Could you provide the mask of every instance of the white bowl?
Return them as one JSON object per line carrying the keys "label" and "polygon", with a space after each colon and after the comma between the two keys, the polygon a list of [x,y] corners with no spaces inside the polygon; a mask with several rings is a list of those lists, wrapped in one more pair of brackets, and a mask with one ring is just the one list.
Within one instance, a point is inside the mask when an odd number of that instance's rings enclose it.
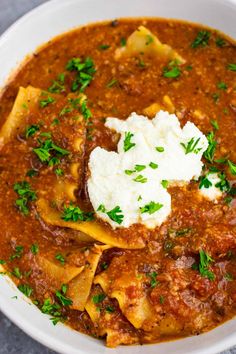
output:
{"label": "white bowl", "polygon": [[[38,46],[54,36],[77,26],[91,22],[122,17],[147,16],[152,16],[183,19],[201,23],[219,29],[232,37],[236,38],[236,0],[97,0],[53,0],[33,10],[14,24],[0,39],[0,86],[2,86],[12,70],[24,59],[25,55],[32,52]],[[0,310],[30,336],[47,346],[61,353],[72,354],[93,353],[106,354],[164,354],[168,353],[181,354],[211,354],[219,352],[236,344],[236,319],[232,320],[208,333],[175,341],[152,345],[123,347],[112,349],[106,348],[103,342],[84,335],[72,330],[61,324],[54,327],[49,319],[27,300],[5,276],[0,276]],[[12,299],[17,293],[18,299]]]}

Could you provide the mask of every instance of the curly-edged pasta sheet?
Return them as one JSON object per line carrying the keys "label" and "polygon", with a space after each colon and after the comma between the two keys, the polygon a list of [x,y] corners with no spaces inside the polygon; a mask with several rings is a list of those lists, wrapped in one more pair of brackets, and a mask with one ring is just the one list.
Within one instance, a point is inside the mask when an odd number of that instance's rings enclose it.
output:
{"label": "curly-edged pasta sheet", "polygon": [[119,59],[125,57],[129,57],[142,54],[143,55],[147,55],[153,57],[158,57],[165,58],[169,60],[176,60],[180,62],[180,63],[184,63],[185,61],[173,48],[166,44],[161,43],[159,39],[149,30],[145,26],[141,26],[131,34],[128,38],[125,46],[117,49],[115,53],[115,59]]}
{"label": "curly-edged pasta sheet", "polygon": [[67,294],[73,302],[71,306],[72,309],[83,311],[86,303],[89,296],[94,277],[98,263],[103,251],[111,247],[104,245],[105,246],[95,245],[90,248],[85,264],[83,271],[77,276],[69,283],[68,293]]}
{"label": "curly-edged pasta sheet", "polygon": [[95,327],[98,336],[102,337],[106,336],[106,343],[108,347],[115,347],[121,344],[134,344],[139,342],[139,338],[135,329],[127,320],[120,311],[119,307],[113,300],[106,296],[102,289],[99,285],[97,285],[92,287],[90,295],[86,304],[85,309],[88,313]]}
{"label": "curly-edged pasta sheet", "polygon": [[51,207],[48,202],[44,199],[39,199],[37,202],[38,211],[41,218],[47,223],[56,226],[64,227],[73,229],[81,232],[85,235],[83,241],[91,242],[91,239],[98,241],[111,246],[130,249],[136,249],[144,247],[144,242],[140,240],[140,242],[133,242],[124,238],[117,238],[110,230],[105,228],[96,221],[86,221],[82,222],[80,221],[76,222],[70,221],[64,221],[61,217],[61,215],[59,211]]}
{"label": "curly-edged pasta sheet", "polygon": [[41,94],[42,90],[31,86],[26,87],[28,88],[20,87],[18,93],[12,109],[10,113],[0,131],[0,149],[5,143],[9,142],[14,135],[17,135],[22,127],[25,127],[26,123],[26,119],[29,113],[38,103],[39,98]]}

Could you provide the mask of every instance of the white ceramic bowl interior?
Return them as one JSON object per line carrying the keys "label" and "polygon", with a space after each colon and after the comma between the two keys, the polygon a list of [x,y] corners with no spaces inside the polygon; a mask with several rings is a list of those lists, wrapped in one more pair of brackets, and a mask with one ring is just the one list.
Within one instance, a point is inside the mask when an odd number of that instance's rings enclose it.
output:
{"label": "white ceramic bowl interior", "polygon": [[[28,54],[34,51],[37,47],[51,38],[74,27],[97,21],[122,17],[132,17],[151,16],[181,19],[201,23],[218,29],[236,39],[236,0],[53,0],[33,10],[14,24],[0,39],[0,86],[2,86],[12,71],[24,58]],[[209,354],[217,353],[236,344],[236,320],[232,320],[210,332],[197,336],[170,342],[153,345],[122,347],[111,349],[106,348],[103,342],[89,337],[72,330],[60,324],[54,327],[48,317],[41,314],[39,310],[28,301],[5,276],[0,276],[0,308],[7,316],[27,333],[35,339],[49,347],[61,353],[72,354],[80,354],[84,353],[91,354],[97,353],[102,354],[165,354],[169,353],[180,354]],[[18,295],[18,299],[13,299],[14,295]]]}

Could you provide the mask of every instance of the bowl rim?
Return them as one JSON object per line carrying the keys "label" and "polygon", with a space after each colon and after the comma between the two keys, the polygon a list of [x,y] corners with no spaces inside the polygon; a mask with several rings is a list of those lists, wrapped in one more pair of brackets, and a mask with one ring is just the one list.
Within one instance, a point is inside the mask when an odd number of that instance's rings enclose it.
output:
{"label": "bowl rim", "polygon": [[[51,349],[59,353],[66,354],[71,353],[83,354],[85,353],[83,349],[77,348],[76,352],[74,351],[74,347],[59,338],[53,338],[40,326],[40,330],[26,319],[20,317],[14,309],[4,305],[4,299],[1,299],[1,293],[0,295],[0,311],[25,333],[38,342]],[[75,0],[47,0],[47,1],[34,7],[21,16],[10,25],[0,36],[0,47],[8,40],[8,36],[16,31],[18,27],[22,25],[32,16],[37,15],[37,13],[51,6],[58,6],[64,2],[70,3]],[[208,347],[201,350],[201,354],[215,354],[228,349],[236,344],[236,330],[235,332]],[[24,60],[9,72],[4,82],[0,88],[0,95],[5,86],[19,68],[21,64],[25,62],[25,58]],[[223,4],[236,6],[236,0],[218,0]],[[15,285],[11,279],[7,277],[7,281],[18,291]],[[194,348],[189,354],[200,354],[199,350]],[[60,35],[67,32],[77,27],[73,27],[59,34]],[[25,298],[27,302],[32,302],[31,301],[23,296],[23,300]],[[110,348],[106,348],[106,351],[115,350]],[[79,335],[88,336],[82,333],[78,332]],[[189,22],[198,24],[198,22],[189,21]],[[84,0],[77,0],[78,2],[82,2]],[[63,324],[59,324],[59,326],[64,326]],[[71,329],[71,331],[76,332],[75,330]],[[158,345],[158,343],[150,345]],[[138,346],[131,346],[134,348]],[[179,338],[178,341],[183,339]],[[52,36],[53,39],[56,36]]]}

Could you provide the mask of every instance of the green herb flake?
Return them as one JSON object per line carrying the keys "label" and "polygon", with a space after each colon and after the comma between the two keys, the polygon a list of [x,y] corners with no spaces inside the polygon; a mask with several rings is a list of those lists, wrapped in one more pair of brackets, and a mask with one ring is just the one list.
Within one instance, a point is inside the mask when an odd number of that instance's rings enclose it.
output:
{"label": "green herb flake", "polygon": [[111,79],[107,84],[106,87],[109,88],[113,87],[118,85],[119,81],[116,79],[115,78]]}
{"label": "green herb flake", "polygon": [[55,295],[62,305],[63,306],[71,306],[73,303],[73,301],[67,297],[66,298],[65,294],[66,296],[67,286],[63,284],[61,288],[61,291],[56,291]]}
{"label": "green herb flake", "polygon": [[132,180],[139,183],[146,183],[147,182],[147,178],[141,175],[138,175],[137,177]]}
{"label": "green herb flake", "polygon": [[131,142],[131,140],[134,136],[135,135],[130,132],[125,132],[124,147],[124,151],[126,152],[136,145],[136,144]]}
{"label": "green herb flake", "polygon": [[80,221],[88,221],[93,219],[94,212],[85,212],[81,210],[78,206],[74,206],[72,203],[68,206],[64,206],[64,211],[61,217],[64,221],[71,221],[75,222]]}
{"label": "green herb flake", "polygon": [[215,103],[218,103],[220,96],[221,95],[217,92],[218,93],[214,93],[213,92],[212,97]]}
{"label": "green herb flake", "polygon": [[200,182],[199,185],[199,189],[206,188],[208,189],[209,188],[212,186],[212,182],[206,177],[208,176],[200,176],[199,181]]}
{"label": "green herb flake", "polygon": [[102,51],[104,51],[110,48],[110,45],[106,44],[103,44],[99,45],[98,49]]}
{"label": "green herb flake", "polygon": [[15,249],[15,253],[12,255],[11,255],[9,259],[10,259],[11,262],[12,260],[21,258],[22,254],[23,254],[23,250],[24,250],[23,246],[16,246]]}
{"label": "green herb flake", "polygon": [[236,64],[235,63],[231,63],[229,64],[228,64],[227,68],[228,70],[236,72]]}
{"label": "green herb flake", "polygon": [[220,47],[220,48],[225,46],[226,43],[224,39],[220,37],[217,37],[215,41],[216,46]]}
{"label": "green herb flake", "polygon": [[146,43],[144,44],[149,45],[154,42],[154,39],[152,35],[148,34],[147,36],[146,34]]}
{"label": "green herb flake", "polygon": [[29,202],[34,201],[37,199],[36,193],[32,190],[30,185],[28,182],[24,181],[20,182],[18,182],[14,184],[14,191],[18,194],[19,198],[17,199],[15,203],[17,207],[23,214],[24,215],[28,215],[29,213]]}
{"label": "green herb flake", "polygon": [[65,80],[65,75],[66,74],[62,73],[57,76],[57,79],[52,81],[52,85],[48,88],[48,91],[51,93],[60,93],[65,92],[65,84],[64,86]]}
{"label": "green herb flake", "polygon": [[78,91],[83,92],[93,79],[94,75],[96,72],[95,66],[93,60],[89,57],[88,57],[83,61],[79,58],[74,58],[68,61],[67,66],[66,64],[66,69],[70,71],[75,71],[76,73],[76,77],[72,84],[71,89],[72,93]]}
{"label": "green herb flake", "polygon": [[0,265],[2,265],[6,264],[6,261],[1,259],[0,260]]}
{"label": "green herb flake", "polygon": [[202,31],[199,31],[196,37],[192,43],[191,46],[193,48],[202,47],[206,47],[209,43],[209,41],[211,34],[210,32],[205,30],[200,30]]}
{"label": "green herb flake", "polygon": [[171,68],[165,67],[163,71],[163,76],[166,78],[177,78],[181,75],[181,71],[179,67],[178,66],[174,66]]}
{"label": "green herb flake", "polygon": [[158,164],[154,163],[155,162],[150,162],[149,167],[153,169],[157,169],[158,168]]}
{"label": "green herb flake", "polygon": [[217,88],[223,90],[227,90],[228,87],[226,83],[224,82],[218,82],[217,84]]}
{"label": "green herb flake", "polygon": [[206,151],[205,151],[203,155],[204,155],[205,159],[211,163],[212,163],[214,159],[215,149],[216,151],[217,141],[213,139],[215,139],[215,137],[214,132],[210,132],[207,136],[208,143],[208,147]]}
{"label": "green herb flake", "polygon": [[215,130],[219,130],[219,126],[217,121],[215,120],[211,120],[211,124]]}
{"label": "green herb flake", "polygon": [[147,275],[150,279],[150,284],[151,288],[155,288],[158,284],[158,282],[156,278],[157,277],[157,273],[155,272],[150,272],[152,273],[147,273]]}
{"label": "green herb flake", "polygon": [[64,172],[61,168],[57,168],[56,170],[55,168],[55,174],[60,177],[61,176],[65,175],[64,174]]}
{"label": "green herb flake", "polygon": [[115,311],[114,307],[113,307],[109,305],[108,306],[107,305],[105,309],[107,313],[114,313]]}
{"label": "green herb flake", "polygon": [[153,201],[149,202],[151,203],[144,205],[146,206],[140,207],[140,212],[143,213],[148,213],[150,215],[158,211],[159,210],[163,207],[163,204],[157,203]]}
{"label": "green herb flake", "polygon": [[32,244],[31,248],[30,249],[32,253],[32,254],[36,255],[39,251],[39,246],[36,244]]}
{"label": "green herb flake", "polygon": [[[37,148],[33,148],[33,152],[37,155],[41,162],[47,163],[50,166],[52,166],[59,163],[60,161],[59,159],[66,155],[69,155],[70,152],[67,150],[62,148],[54,143],[52,139],[47,139],[43,141],[40,141],[40,146]],[[57,156],[53,157],[52,154]]]}
{"label": "green herb flake", "polygon": [[59,253],[55,255],[55,259],[58,260],[63,266],[65,263],[65,259],[62,255],[62,254]]}
{"label": "green herb flake", "polygon": [[25,136],[27,140],[30,136],[31,137],[40,129],[38,125],[30,125],[32,126],[28,126],[26,127]]}
{"label": "green herb flake", "polygon": [[232,175],[236,175],[236,164],[235,164],[229,160],[228,161],[228,166],[229,164],[230,171]]}
{"label": "green herb flake", "polygon": [[38,175],[38,171],[34,169],[31,169],[27,171],[26,176],[30,177],[31,178],[37,175]]}
{"label": "green herb flake", "polygon": [[163,188],[167,189],[168,187],[168,181],[166,180],[162,180],[161,183],[163,187]]}
{"label": "green herb flake", "polygon": [[213,272],[209,270],[209,267],[212,262],[214,262],[214,261],[204,250],[200,250],[199,252],[200,260],[199,264],[194,264],[192,267],[200,272],[201,276],[204,277],[205,277],[212,281],[215,279],[215,276]]}
{"label": "green herb flake", "polygon": [[120,41],[120,45],[123,47],[127,46],[126,45],[126,40],[123,36]]}
{"label": "green herb flake", "polygon": [[159,146],[155,148],[156,150],[156,151],[160,152],[164,152],[164,147]]}
{"label": "green herb flake", "polygon": [[39,101],[39,104],[41,108],[44,108],[51,104],[55,102],[55,99],[52,97],[48,95],[48,97],[44,99]]}
{"label": "green herb flake", "polygon": [[102,293],[101,294],[97,294],[92,297],[92,300],[94,304],[98,304],[102,302],[103,302],[103,301],[106,297],[106,295]]}
{"label": "green herb flake", "polygon": [[97,210],[98,211],[100,211],[104,213],[106,212],[105,206],[102,204],[100,204]]}
{"label": "green herb flake", "polygon": [[101,268],[104,270],[106,270],[108,268],[108,264],[105,262],[104,262],[101,264]]}
{"label": "green herb flake", "polygon": [[27,284],[20,284],[18,287],[18,288],[26,297],[30,297],[32,295],[33,291],[33,289]]}
{"label": "green herb flake", "polygon": [[159,298],[160,304],[162,304],[163,305],[165,301],[165,297],[162,295],[161,294]]}
{"label": "green herb flake", "polygon": [[12,272],[12,276],[13,274],[16,278],[20,279],[22,276],[22,275],[19,268],[17,267],[15,267]]}
{"label": "green herb flake", "polygon": [[135,171],[138,172],[139,172],[143,170],[147,168],[145,167],[147,166],[143,165],[136,164],[135,167]]}
{"label": "green herb flake", "polygon": [[123,221],[124,216],[122,211],[120,207],[118,206],[114,207],[113,209],[108,212],[107,211],[107,215],[108,215],[110,219],[119,224],[121,224]]}
{"label": "green herb flake", "polygon": [[186,144],[182,143],[179,144],[184,148],[185,152],[185,154],[193,153],[198,154],[202,148],[197,148],[197,146],[200,141],[200,136],[198,139],[197,137],[195,141],[195,138],[191,138]]}

